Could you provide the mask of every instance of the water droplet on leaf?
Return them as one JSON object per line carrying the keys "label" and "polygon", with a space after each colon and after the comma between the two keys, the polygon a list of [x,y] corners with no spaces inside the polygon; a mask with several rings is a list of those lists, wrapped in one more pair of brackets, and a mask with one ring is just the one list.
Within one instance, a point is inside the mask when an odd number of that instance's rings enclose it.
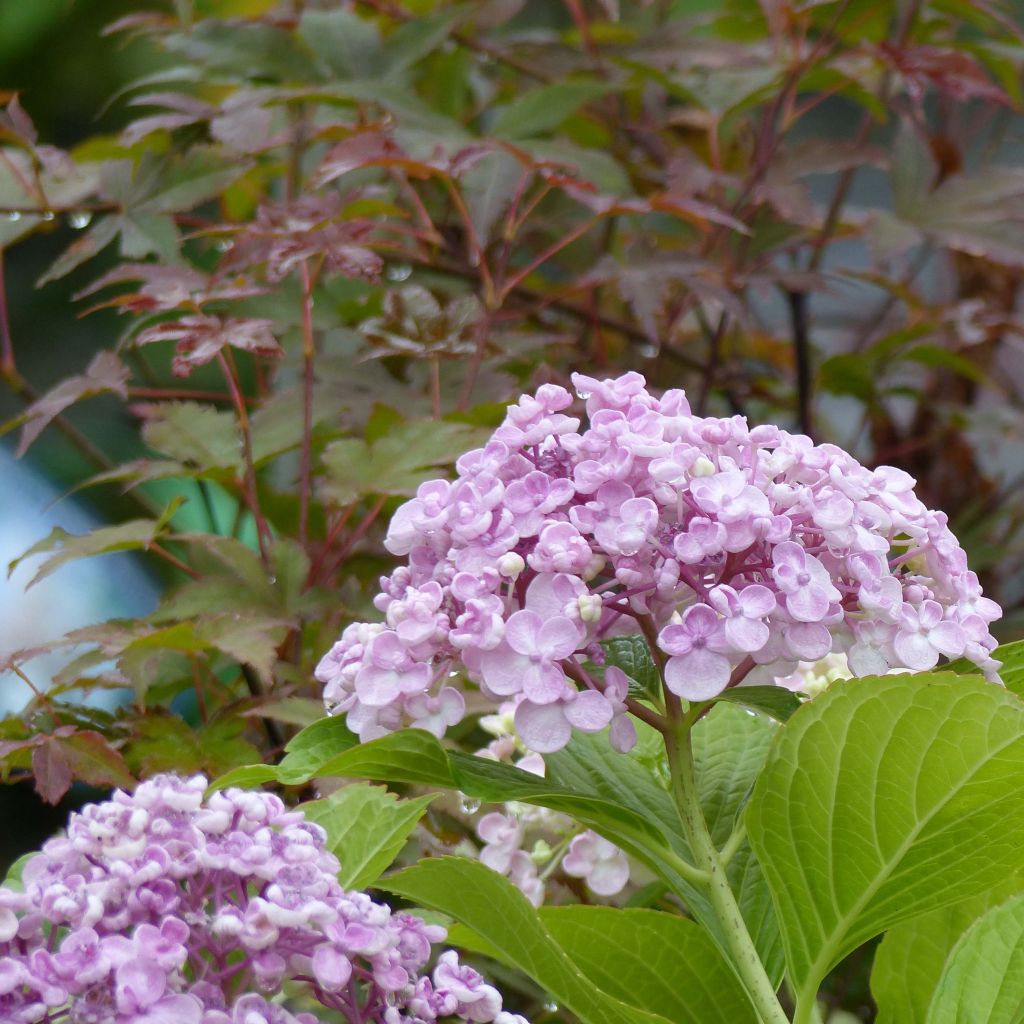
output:
{"label": "water droplet on leaf", "polygon": [[68,218],[68,222],[71,227],[77,230],[83,229],[89,225],[92,219],[92,213],[85,211],[77,211],[70,214]]}
{"label": "water droplet on leaf", "polygon": [[385,275],[388,280],[394,282],[401,282],[406,280],[412,275],[412,267],[404,264],[390,265],[386,270]]}
{"label": "water droplet on leaf", "polygon": [[481,800],[470,798],[463,794],[460,794],[459,801],[459,806],[462,813],[469,815],[475,814],[481,808]]}

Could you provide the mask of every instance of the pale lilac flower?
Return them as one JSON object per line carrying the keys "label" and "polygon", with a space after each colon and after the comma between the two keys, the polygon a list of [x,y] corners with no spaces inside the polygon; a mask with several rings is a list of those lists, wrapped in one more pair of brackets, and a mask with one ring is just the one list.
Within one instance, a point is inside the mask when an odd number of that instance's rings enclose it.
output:
{"label": "pale lilac flower", "polygon": [[773,551],[774,579],[784,597],[784,605],[790,616],[801,622],[818,622],[825,618],[833,601],[838,601],[843,597],[834,585],[828,572],[818,559],[807,553],[799,544],[787,542],[777,546]]}
{"label": "pale lilac flower", "polygon": [[477,824],[477,833],[485,844],[480,853],[481,862],[501,874],[506,874],[511,867],[513,856],[519,849],[523,840],[523,830],[514,817],[497,812],[493,812],[484,816]]}
{"label": "pale lilac flower", "polygon": [[497,648],[484,654],[481,660],[481,671],[488,688],[496,694],[506,697],[522,691],[534,703],[547,704],[565,697],[568,684],[559,663],[574,653],[581,639],[579,628],[567,617],[557,616],[546,621],[535,612],[525,609],[510,616],[506,623],[504,643]]}
{"label": "pale lilac flower", "polygon": [[542,529],[536,546],[529,556],[528,562],[532,569],[540,573],[567,573],[582,574],[587,568],[593,556],[591,546],[570,522],[559,522],[546,525]]}
{"label": "pale lilac flower", "polygon": [[362,703],[369,707],[383,707],[392,703],[400,695],[421,692],[429,680],[430,670],[425,664],[415,663],[396,632],[384,631],[371,639],[366,648],[366,660],[355,679],[355,690]]}
{"label": "pale lilac flower", "polygon": [[445,734],[447,728],[461,721],[465,712],[465,699],[459,691],[452,687],[444,687],[436,697],[421,693],[411,695],[405,704],[405,708],[411,719],[411,727],[423,729],[440,738]]}
{"label": "pale lilac flower", "polygon": [[933,669],[941,655],[956,657],[963,653],[966,641],[963,629],[958,623],[943,619],[942,605],[933,600],[927,600],[918,608],[904,603],[899,628],[892,644],[896,653],[907,667],[917,670]]}
{"label": "pale lilac flower", "polygon": [[625,753],[632,749],[637,741],[636,727],[628,713],[625,701],[628,695],[628,678],[622,670],[614,665],[605,669],[603,694],[611,707],[612,719],[609,735],[610,745],[618,752]]}
{"label": "pale lilac flower", "polygon": [[593,892],[601,896],[612,896],[621,891],[629,880],[629,865],[625,855],[618,847],[591,831],[587,831],[575,837],[570,844],[569,850],[562,862],[562,869],[571,876],[582,878]]}
{"label": "pale lilac flower", "polygon": [[709,593],[708,598],[712,607],[724,617],[724,635],[732,649],[744,652],[754,652],[759,650],[768,642],[770,631],[765,619],[776,609],[776,597],[767,587],[757,584],[751,584],[738,591],[728,585],[715,586]]}
{"label": "pale lilac flower", "polygon": [[729,649],[722,620],[712,608],[701,604],[687,609],[680,623],[667,625],[658,636],[659,647],[671,656],[665,668],[665,684],[676,694],[688,700],[705,700],[717,695],[728,684],[732,669],[730,661],[723,652]]}
{"label": "pale lilac flower", "polygon": [[492,1022],[501,1010],[502,1002],[500,992],[486,983],[481,975],[471,967],[459,963],[457,954],[452,950],[441,954],[432,975],[435,991],[451,998],[451,1007],[446,1006],[447,1015],[458,1015],[474,1022]]}

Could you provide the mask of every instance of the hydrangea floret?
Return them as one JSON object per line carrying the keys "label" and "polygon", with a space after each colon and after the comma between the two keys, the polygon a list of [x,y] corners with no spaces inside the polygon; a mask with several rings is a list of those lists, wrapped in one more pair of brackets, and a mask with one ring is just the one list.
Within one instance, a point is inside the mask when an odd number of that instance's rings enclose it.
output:
{"label": "hydrangea floret", "polygon": [[586,671],[586,662],[601,662],[603,638],[644,630],[665,660],[665,683],[681,699],[708,700],[758,667],[760,677],[785,678],[800,664],[842,653],[855,676],[934,668],[941,658],[966,657],[994,679],[998,669],[989,625],[1001,611],[983,592],[942,512],[929,510],[914,494],[914,478],[894,467],[867,468],[841,449],[768,425],[751,427],[744,419],[694,416],[681,389],[651,395],[640,373],[607,380],[572,377],[589,422],[583,427],[568,389],[549,384],[520,399],[486,445],[458,459],[456,479],[428,481],[393,517],[385,545],[408,561],[383,580],[376,603],[384,622],[351,624],[317,667],[326,702],[365,741],[409,725],[441,734],[465,715],[464,699],[450,677],[463,672],[493,702],[516,701],[515,724],[528,748],[543,754],[561,749],[575,729],[593,733],[609,726],[612,744],[623,751],[633,742],[621,680]]}
{"label": "hydrangea floret", "polygon": [[0,1021],[19,1024],[318,1024],[315,1013],[289,1010],[281,1000],[284,992],[330,1011],[323,1018],[358,1024],[432,1024],[437,1020],[526,1024],[523,1018],[502,1010],[501,995],[452,951],[442,952],[429,973],[434,945],[446,937],[445,929],[373,901],[366,893],[345,890],[338,881],[339,862],[325,846],[325,832],[271,794],[232,789],[205,798],[206,778],[162,775],[72,816],[65,836],[52,839],[22,869],[22,890],[0,887]]}

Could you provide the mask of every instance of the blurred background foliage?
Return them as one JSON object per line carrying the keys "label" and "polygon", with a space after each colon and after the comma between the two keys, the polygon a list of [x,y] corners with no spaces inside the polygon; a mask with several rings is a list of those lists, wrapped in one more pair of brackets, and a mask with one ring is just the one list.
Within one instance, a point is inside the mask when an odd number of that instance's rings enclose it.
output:
{"label": "blurred background foliage", "polygon": [[[913,473],[925,500],[948,513],[989,593],[1006,607],[1002,638],[1019,636],[1024,610],[1024,327],[1018,298],[1024,255],[1024,181],[1020,141],[1024,36],[1020,7],[997,0],[248,0],[34,2],[0,4],[0,87],[9,90],[0,119],[0,399],[3,556],[16,563],[0,608],[0,762],[7,801],[45,800],[57,810],[1,837],[0,862],[37,843],[74,797],[168,767],[214,773],[279,753],[290,734],[319,714],[313,666],[348,620],[364,617],[376,578],[389,564],[380,543],[389,512],[500,421],[505,401],[545,380],[640,369],[656,387],[686,387],[696,413],[773,422]],[[857,964],[837,979],[837,1002],[871,1016]]]}

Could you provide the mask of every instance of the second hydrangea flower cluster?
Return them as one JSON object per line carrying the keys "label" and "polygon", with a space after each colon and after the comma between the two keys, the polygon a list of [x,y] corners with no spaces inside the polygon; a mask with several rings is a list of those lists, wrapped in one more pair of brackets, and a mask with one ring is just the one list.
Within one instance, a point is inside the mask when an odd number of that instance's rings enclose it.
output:
{"label": "second hydrangea flower cluster", "polygon": [[162,775],[72,817],[66,836],[52,839],[23,868],[23,889],[0,888],[0,1020],[14,1024],[48,1024],[69,1020],[77,1024],[318,1024],[315,1013],[289,1011],[279,998],[287,988],[304,1006],[323,1006],[351,1024],[432,1024],[439,1019],[502,1024],[527,1024],[522,1017],[503,1011],[500,993],[450,951],[442,952],[431,974],[424,971],[446,930],[342,888],[337,879],[339,861],[325,848],[325,832],[270,794],[231,789],[205,800],[206,779]]}

